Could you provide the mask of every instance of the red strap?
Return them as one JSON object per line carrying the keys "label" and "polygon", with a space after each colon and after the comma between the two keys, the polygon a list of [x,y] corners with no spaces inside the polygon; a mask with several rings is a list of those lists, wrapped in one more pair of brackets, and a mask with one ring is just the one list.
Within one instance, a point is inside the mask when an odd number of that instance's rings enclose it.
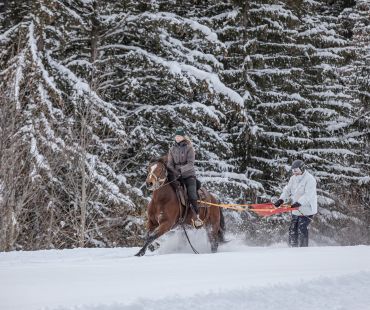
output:
{"label": "red strap", "polygon": [[263,209],[275,208],[275,207],[273,203],[265,203],[261,204],[250,204],[250,207],[254,208]]}

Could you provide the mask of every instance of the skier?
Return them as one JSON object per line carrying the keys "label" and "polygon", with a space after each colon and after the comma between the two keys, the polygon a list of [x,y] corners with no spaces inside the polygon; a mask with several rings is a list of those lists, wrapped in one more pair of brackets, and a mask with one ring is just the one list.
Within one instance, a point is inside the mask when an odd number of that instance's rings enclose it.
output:
{"label": "skier", "polygon": [[195,152],[192,143],[186,135],[184,128],[178,128],[175,133],[175,143],[170,149],[168,155],[168,161],[167,166],[173,175],[173,177],[181,182],[186,185],[187,190],[190,203],[192,209],[196,216],[195,220],[193,220],[194,226],[199,229],[203,224],[203,222],[199,216],[199,210],[197,202],[198,198],[197,196],[196,179],[194,164],[195,158]]}
{"label": "skier", "polygon": [[298,208],[300,209],[292,211],[292,217],[289,229],[289,245],[293,247],[308,247],[308,227],[313,217],[313,215],[317,213],[317,201],[316,180],[305,168],[304,162],[301,160],[296,160],[292,163],[291,170],[293,174],[284,189],[279,199],[274,204],[277,208],[285,202],[289,200],[293,203],[291,207]]}

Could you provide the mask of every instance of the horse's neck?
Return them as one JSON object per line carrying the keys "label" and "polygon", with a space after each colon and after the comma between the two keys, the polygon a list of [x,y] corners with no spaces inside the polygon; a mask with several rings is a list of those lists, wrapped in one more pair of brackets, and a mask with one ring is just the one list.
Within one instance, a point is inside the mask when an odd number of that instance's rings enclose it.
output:
{"label": "horse's neck", "polygon": [[[166,184],[158,190],[154,192],[153,198],[157,201],[164,201],[170,199],[174,194],[176,197],[176,193],[174,189],[171,184]],[[166,180],[166,183],[168,183],[168,180]]]}

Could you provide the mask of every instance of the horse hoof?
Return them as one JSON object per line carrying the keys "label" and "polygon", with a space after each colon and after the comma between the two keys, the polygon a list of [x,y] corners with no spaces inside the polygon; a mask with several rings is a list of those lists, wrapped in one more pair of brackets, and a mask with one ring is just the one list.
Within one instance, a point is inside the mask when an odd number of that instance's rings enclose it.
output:
{"label": "horse hoof", "polygon": [[152,252],[153,252],[159,248],[160,244],[157,242],[153,244],[150,244],[148,247],[148,249]]}
{"label": "horse hoof", "polygon": [[134,255],[137,257],[142,257],[145,253],[145,252],[140,250],[137,254]]}

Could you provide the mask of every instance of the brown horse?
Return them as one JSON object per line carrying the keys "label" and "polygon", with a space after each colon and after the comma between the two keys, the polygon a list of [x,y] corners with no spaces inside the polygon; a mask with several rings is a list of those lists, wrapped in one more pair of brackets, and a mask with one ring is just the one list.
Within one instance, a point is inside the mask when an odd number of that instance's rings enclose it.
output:
{"label": "brown horse", "polygon": [[[148,218],[147,225],[147,234],[144,246],[141,249],[135,256],[143,256],[148,246],[155,240],[173,228],[180,224],[179,221],[181,216],[181,204],[177,196],[174,188],[168,178],[169,173],[167,169],[167,155],[150,164],[148,168],[148,173],[146,181],[148,188],[153,191],[152,199],[147,208],[147,214]],[[207,231],[208,237],[211,244],[211,248],[212,252],[216,252],[220,241],[224,241],[223,235],[225,227],[223,214],[219,207],[200,207],[200,218],[204,221],[204,225]],[[182,224],[190,224],[193,217],[193,213],[190,209]],[[218,203],[213,195],[209,194],[205,201],[213,203]]]}

